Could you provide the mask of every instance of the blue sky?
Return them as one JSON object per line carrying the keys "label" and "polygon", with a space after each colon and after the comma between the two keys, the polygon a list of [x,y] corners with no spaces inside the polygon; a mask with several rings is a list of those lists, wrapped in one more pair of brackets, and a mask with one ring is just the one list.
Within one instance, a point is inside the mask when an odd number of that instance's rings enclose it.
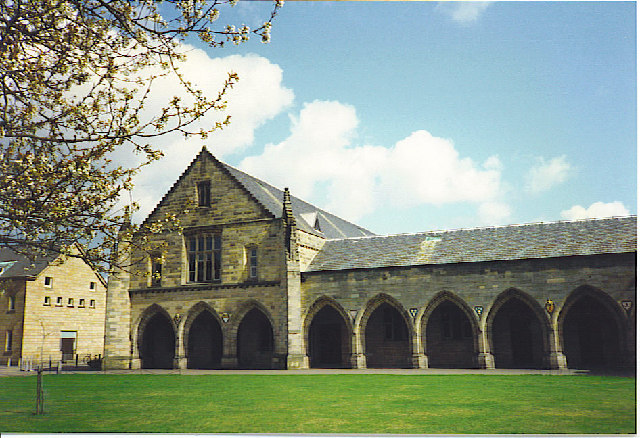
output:
{"label": "blue sky", "polygon": [[[242,45],[209,50],[192,40],[185,69],[204,90],[218,90],[225,71],[233,68],[241,77],[229,98],[233,126],[204,140],[162,140],[168,158],[143,172],[135,195],[145,213],[151,209],[203,145],[222,160],[279,187],[289,186],[293,194],[381,234],[631,214],[637,214],[636,129],[636,4],[632,2],[286,2],[273,24],[271,43],[262,45],[257,37]],[[222,9],[220,22],[255,26],[268,14],[269,2],[240,2],[233,8]]]}

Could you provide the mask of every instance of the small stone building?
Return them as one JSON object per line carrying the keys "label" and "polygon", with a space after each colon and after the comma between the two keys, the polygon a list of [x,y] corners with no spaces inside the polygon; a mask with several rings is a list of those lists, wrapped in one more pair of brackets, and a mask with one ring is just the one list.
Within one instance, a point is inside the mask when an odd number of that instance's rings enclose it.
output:
{"label": "small stone building", "polygon": [[158,253],[144,254],[120,245],[120,260],[137,260],[138,269],[119,272],[108,279],[104,367],[109,368],[300,368],[316,367],[363,368],[455,367],[460,368],[603,368],[635,366],[636,270],[636,217],[631,217],[378,236],[217,160],[204,147],[147,218],[150,222],[172,214],[179,216],[183,231],[153,237],[167,245]]}
{"label": "small stone building", "polygon": [[104,332],[106,285],[103,279],[80,258],[53,255],[32,261],[6,247],[0,250],[0,333],[3,343],[0,365],[17,365],[22,360],[35,364],[64,361],[74,361],[77,354],[81,359],[102,355],[104,347]]}

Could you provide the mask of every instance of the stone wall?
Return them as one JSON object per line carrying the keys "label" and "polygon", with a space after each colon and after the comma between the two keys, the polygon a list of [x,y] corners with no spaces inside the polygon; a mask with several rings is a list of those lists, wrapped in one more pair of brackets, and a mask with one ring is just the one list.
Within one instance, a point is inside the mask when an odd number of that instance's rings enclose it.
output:
{"label": "stone wall", "polygon": [[[624,300],[635,301],[636,253],[608,255],[442,265],[338,271],[306,272],[302,274],[302,299],[303,313],[307,314],[317,300],[330,300],[353,319],[353,366],[366,367],[365,329],[367,320],[379,305],[386,303],[393,307],[407,322],[413,366],[427,366],[425,331],[430,314],[444,298],[458,306],[467,315],[473,328],[475,365],[493,367],[493,341],[500,343],[504,333],[492,333],[494,319],[500,308],[512,298],[522,302],[541,331],[540,339],[531,341],[535,351],[543,351],[540,367],[555,368],[563,366],[561,329],[563,304],[580,290],[590,290],[603,304],[603,309],[619,322],[622,349],[627,363],[635,358],[635,307],[627,315],[620,304]],[[546,309],[548,299],[555,306],[550,314]],[[499,318],[496,325],[503,324]],[[537,349],[536,342],[543,345]],[[506,354],[516,354],[509,350]]]}
{"label": "stone wall", "polygon": [[[273,344],[269,353],[272,357],[269,367],[280,368],[285,367],[287,352],[287,304],[284,238],[281,219],[276,219],[255,201],[248,193],[218,162],[201,155],[182,176],[150,216],[149,221],[160,220],[168,215],[176,215],[185,233],[164,233],[151,239],[161,249],[162,275],[158,282],[151,282],[151,254],[133,250],[132,259],[136,263],[129,280],[114,283],[113,294],[127,292],[130,309],[129,319],[130,365],[134,369],[145,365],[145,345],[150,343],[150,321],[157,315],[162,315],[159,325],[168,333],[173,333],[175,340],[168,348],[174,348],[174,367],[189,367],[189,340],[191,325],[202,312],[207,312],[206,325],[218,327],[222,334],[221,361],[217,361],[218,352],[201,353],[216,356],[214,367],[233,368],[238,367],[238,332],[244,320],[249,328],[256,326],[254,308],[265,317],[272,329]],[[190,281],[186,236],[200,233],[213,233],[221,238],[221,262],[220,279],[202,283]],[[197,185],[209,182],[211,203],[199,207]],[[257,277],[250,277],[250,254],[252,249],[257,250]],[[122,316],[127,312],[125,300],[120,300],[113,312]],[[120,346],[124,343],[121,336],[112,342]],[[245,337],[248,345],[256,345],[256,340]]]}
{"label": "stone wall", "polygon": [[[26,280],[20,279],[8,279],[0,282],[0,349],[0,365],[5,365],[10,361],[12,365],[16,365],[21,356],[22,346],[23,320],[25,304],[25,296]],[[11,346],[6,345],[8,331],[12,332],[12,339]],[[10,310],[10,297],[14,297],[14,310]]]}
{"label": "stone wall", "polygon": [[[61,360],[61,332],[76,332],[75,353],[81,357],[102,355],[104,348],[104,328],[106,301],[106,288],[91,268],[80,259],[71,257],[60,257],[41,272],[36,279],[26,282],[26,298],[24,308],[24,332],[22,338],[22,357],[46,361],[50,359],[54,362]],[[46,296],[49,301],[45,301]]]}

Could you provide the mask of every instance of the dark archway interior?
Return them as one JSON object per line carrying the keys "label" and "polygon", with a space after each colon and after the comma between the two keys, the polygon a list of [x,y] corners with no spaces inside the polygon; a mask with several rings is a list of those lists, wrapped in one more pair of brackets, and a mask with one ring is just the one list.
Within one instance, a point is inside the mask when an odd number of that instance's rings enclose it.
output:
{"label": "dark archway interior", "polygon": [[237,354],[239,367],[247,369],[270,369],[272,366],[274,344],[272,327],[267,317],[259,309],[254,308],[245,315],[238,329],[237,340]]}
{"label": "dark archway interior", "polygon": [[493,352],[497,368],[531,368],[536,369],[543,368],[544,362],[543,330],[540,322],[531,308],[518,298],[511,298],[500,307],[493,321],[492,330]]}
{"label": "dark archway interior", "polygon": [[349,366],[349,359],[351,351],[350,344],[350,338],[344,320],[338,311],[333,307],[326,305],[314,316],[309,328],[308,339],[309,345],[308,350],[310,366],[316,368],[343,368]]}
{"label": "dark archway interior", "polygon": [[150,318],[144,328],[140,350],[142,368],[151,369],[172,369],[174,366],[175,344],[175,334],[170,320],[164,314],[157,313]]}
{"label": "dark archway interior", "polygon": [[567,360],[568,367],[573,368],[591,369],[610,368],[619,365],[620,357],[620,342],[619,333],[614,316],[610,310],[598,300],[591,296],[584,296],[572,304],[568,310],[562,326],[564,350]]}
{"label": "dark archway interior", "polygon": [[474,342],[471,323],[468,317],[463,310],[451,301],[445,300],[435,308],[429,317],[425,332],[426,346],[426,352],[430,367],[439,368],[474,368],[475,360]]}
{"label": "dark archway interior", "polygon": [[188,338],[188,368],[197,369],[215,369],[220,367],[222,352],[222,332],[219,324],[215,317],[208,311],[203,311],[195,318],[190,327]]}
{"label": "dark archway interior", "polygon": [[407,324],[399,311],[387,303],[383,303],[372,313],[367,322],[365,333],[365,352],[368,367],[375,368],[406,368],[411,367],[411,341],[409,338]]}

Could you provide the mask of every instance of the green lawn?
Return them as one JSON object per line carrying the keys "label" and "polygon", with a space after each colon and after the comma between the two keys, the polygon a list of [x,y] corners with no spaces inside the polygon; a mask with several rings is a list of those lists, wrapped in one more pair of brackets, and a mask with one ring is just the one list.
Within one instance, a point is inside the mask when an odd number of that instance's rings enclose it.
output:
{"label": "green lawn", "polygon": [[636,433],[635,378],[617,377],[527,375],[513,376],[461,375],[124,375],[75,375],[44,375],[45,415],[34,416],[36,380],[34,376],[0,378],[0,432],[57,432],[252,433],[330,433],[503,434],[516,433],[539,434],[593,434]]}

